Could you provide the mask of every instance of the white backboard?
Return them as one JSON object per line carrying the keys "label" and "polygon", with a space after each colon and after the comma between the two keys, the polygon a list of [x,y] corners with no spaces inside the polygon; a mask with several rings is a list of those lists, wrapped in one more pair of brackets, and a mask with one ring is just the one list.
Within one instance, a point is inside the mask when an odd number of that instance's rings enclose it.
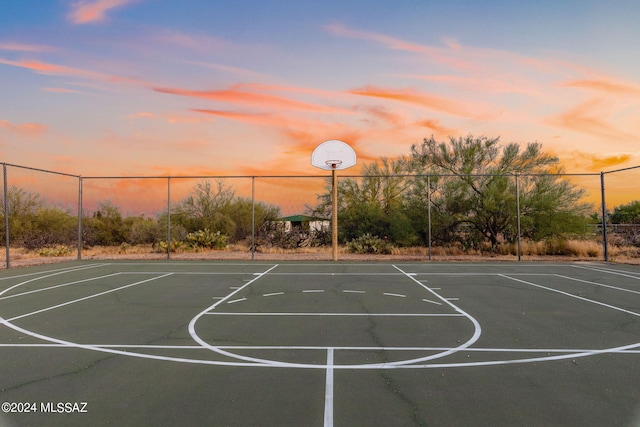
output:
{"label": "white backboard", "polygon": [[339,170],[346,169],[355,165],[356,163],[356,153],[349,145],[342,141],[338,140],[329,140],[318,145],[311,155],[311,164],[316,167],[325,170]]}

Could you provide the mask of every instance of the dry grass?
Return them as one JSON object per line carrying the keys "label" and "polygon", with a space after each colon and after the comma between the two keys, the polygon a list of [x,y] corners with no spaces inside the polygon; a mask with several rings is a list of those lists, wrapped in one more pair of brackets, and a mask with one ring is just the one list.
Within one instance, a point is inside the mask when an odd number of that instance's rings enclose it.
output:
{"label": "dry grass", "polygon": [[[517,260],[517,244],[504,244],[493,250],[489,247],[478,250],[464,250],[458,246],[444,247],[431,247],[431,257],[427,247],[393,248],[391,255],[365,255],[348,253],[345,247],[339,247],[340,260],[358,260],[362,261],[373,260],[458,261]],[[586,240],[560,240],[555,242],[521,242],[521,259],[529,261],[596,261],[605,259],[601,242]],[[166,253],[148,245],[140,245],[134,246],[123,245],[119,246],[83,248],[82,259],[166,259]],[[253,255],[255,259],[264,260],[331,260],[332,247],[317,247],[290,249],[271,247],[259,247]],[[247,260],[253,258],[250,249],[247,245],[230,245],[224,250],[204,250],[198,251],[182,249],[170,254],[172,259],[222,259]],[[77,259],[77,248],[71,248],[67,251],[58,251],[65,256],[43,256],[41,251],[30,251],[23,248],[11,249],[11,266],[19,266],[41,264]],[[625,247],[610,245],[608,252],[609,260],[613,262],[640,264],[640,247]],[[0,250],[0,261],[5,259],[4,250]]]}

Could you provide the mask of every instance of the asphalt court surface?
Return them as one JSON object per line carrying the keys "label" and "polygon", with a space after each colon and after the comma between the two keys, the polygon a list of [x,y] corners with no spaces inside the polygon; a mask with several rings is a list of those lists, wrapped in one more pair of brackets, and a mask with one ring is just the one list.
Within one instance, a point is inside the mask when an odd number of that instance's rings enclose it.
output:
{"label": "asphalt court surface", "polygon": [[640,426],[640,268],[606,263],[433,263],[101,262],[86,261],[5,271],[0,274],[0,403],[0,426],[146,425],[317,426],[394,425],[611,425]]}

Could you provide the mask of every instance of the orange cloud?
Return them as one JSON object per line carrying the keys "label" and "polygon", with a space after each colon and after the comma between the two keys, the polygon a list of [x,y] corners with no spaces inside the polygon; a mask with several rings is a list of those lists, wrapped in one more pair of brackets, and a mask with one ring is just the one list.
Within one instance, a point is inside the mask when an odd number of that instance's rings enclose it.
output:
{"label": "orange cloud", "polygon": [[551,125],[568,129],[577,132],[605,138],[611,140],[616,140],[633,141],[637,140],[637,135],[632,134],[619,130],[603,119],[609,115],[611,106],[600,99],[591,99],[576,106],[563,113],[547,119],[546,122]]}
{"label": "orange cloud", "polygon": [[457,101],[447,99],[427,94],[414,89],[408,90],[402,90],[382,88],[373,86],[365,86],[364,88],[352,90],[348,92],[355,95],[385,99],[414,104],[434,110],[446,113],[451,115],[482,120],[488,120],[490,117],[486,114],[478,114],[475,109],[471,109],[464,104]]}
{"label": "orange cloud", "polygon": [[241,104],[264,108],[281,110],[283,109],[322,112],[329,112],[336,111],[336,109],[322,105],[312,104],[298,101],[288,98],[267,94],[247,91],[242,89],[249,89],[260,88],[259,86],[249,85],[236,85],[231,88],[224,90],[213,90],[207,91],[191,90],[176,88],[165,88],[155,87],[153,90],[160,93],[164,93],[181,96],[199,98],[214,101]]}
{"label": "orange cloud", "polygon": [[69,21],[75,24],[84,24],[96,22],[100,22],[105,20],[107,11],[136,1],[137,0],[95,0],[91,1],[87,0],[83,0],[73,4],[69,13],[68,16]]}
{"label": "orange cloud", "polygon": [[576,80],[562,83],[561,86],[568,87],[573,87],[589,89],[609,94],[627,96],[640,96],[640,86],[632,84],[615,82],[600,80]]}
{"label": "orange cloud", "polygon": [[256,113],[242,113],[218,110],[206,109],[192,109],[192,111],[217,117],[261,125],[270,126],[276,125],[274,122],[273,115],[265,113],[258,114]]}
{"label": "orange cloud", "polygon": [[34,136],[39,135],[47,131],[48,127],[42,124],[30,123],[15,124],[5,120],[0,120],[0,129],[5,129],[12,133],[17,134],[30,136]]}
{"label": "orange cloud", "polygon": [[[284,163],[288,169],[296,163],[298,158],[308,156],[318,144],[327,139],[338,139],[349,142],[355,149],[359,141],[366,140],[365,134],[377,132],[373,130],[363,131],[346,124],[328,122],[319,120],[313,120],[295,119],[291,117],[283,117],[270,114],[242,113],[213,110],[198,109],[193,111],[224,118],[274,128],[283,135],[286,142],[274,152],[279,154],[278,161],[281,165],[277,167],[282,170]],[[363,147],[358,154],[373,160],[373,155],[369,156],[365,154],[367,150]]]}
{"label": "orange cloud", "polygon": [[618,153],[607,156],[596,154],[574,151],[569,154],[578,169],[586,170],[592,172],[600,172],[614,169],[628,162],[635,157],[629,153]]}
{"label": "orange cloud", "polygon": [[439,135],[453,136],[458,132],[452,128],[448,128],[443,126],[439,120],[428,119],[417,122],[418,126],[424,127],[434,132]]}

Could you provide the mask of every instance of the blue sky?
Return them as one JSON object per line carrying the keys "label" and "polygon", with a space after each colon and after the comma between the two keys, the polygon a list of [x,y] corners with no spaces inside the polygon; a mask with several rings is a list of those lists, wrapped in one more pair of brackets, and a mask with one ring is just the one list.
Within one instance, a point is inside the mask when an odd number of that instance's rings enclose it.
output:
{"label": "blue sky", "polygon": [[343,139],[355,148],[361,162],[408,154],[412,144],[432,135],[441,140],[469,134],[501,137],[504,142],[541,142],[544,149],[558,155],[568,172],[596,172],[640,164],[640,56],[638,52],[640,3],[629,1],[437,1],[237,1],[233,2],[148,0],[5,1],[0,17],[0,88],[4,101],[0,106],[0,157],[2,161],[81,174],[228,174],[315,173],[308,163],[313,147],[328,139]]}

